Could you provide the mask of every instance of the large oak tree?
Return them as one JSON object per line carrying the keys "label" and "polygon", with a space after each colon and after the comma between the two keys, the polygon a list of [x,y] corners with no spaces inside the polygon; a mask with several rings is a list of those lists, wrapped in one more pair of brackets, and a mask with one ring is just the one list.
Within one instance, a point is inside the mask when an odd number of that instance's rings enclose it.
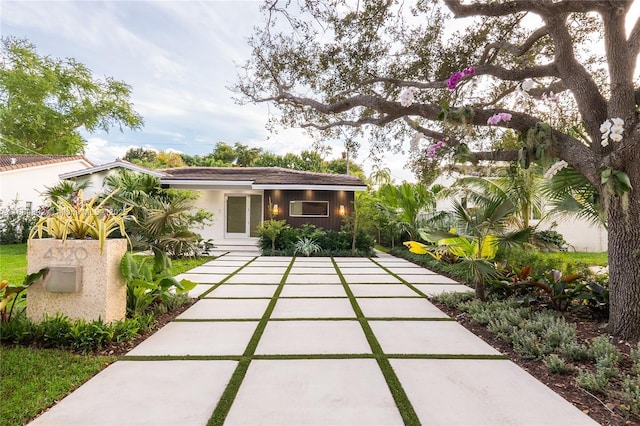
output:
{"label": "large oak tree", "polygon": [[81,132],[82,128],[90,133],[99,130],[107,131],[112,127],[139,129],[143,124],[143,119],[134,109],[130,101],[131,87],[125,83],[109,77],[102,79],[95,78],[87,67],[71,58],[61,59],[38,55],[34,45],[26,40],[8,37],[1,39],[0,87],[0,152],[22,154],[75,154],[84,152],[85,140]]}
{"label": "large oak tree", "polygon": [[[609,228],[611,332],[625,338],[640,339],[640,137],[638,80],[634,82],[634,70],[640,49],[640,19],[625,29],[625,22],[632,0],[417,0],[410,2],[387,0],[314,0],[284,1],[271,0],[262,5],[267,24],[248,40],[254,50],[236,87],[246,101],[277,104],[280,113],[273,118],[288,126],[299,126],[336,137],[347,131],[365,137],[375,152],[391,148],[389,141],[409,140],[418,131],[429,141],[445,140],[424,155],[448,153],[460,160],[483,161],[519,161],[524,167],[535,160],[548,169],[561,159],[587,178],[602,200]],[[498,143],[504,130],[517,134],[517,146],[505,146]]]}

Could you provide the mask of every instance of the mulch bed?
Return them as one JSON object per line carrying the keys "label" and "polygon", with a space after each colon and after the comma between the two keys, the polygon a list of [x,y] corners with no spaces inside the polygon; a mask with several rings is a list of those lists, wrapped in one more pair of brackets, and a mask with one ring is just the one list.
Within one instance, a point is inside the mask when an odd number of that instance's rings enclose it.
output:
{"label": "mulch bed", "polygon": [[[484,326],[477,324],[466,314],[443,304],[432,301],[437,307],[456,320],[462,325],[502,353],[506,355],[515,363],[602,425],[614,426],[631,425],[640,425],[640,419],[634,418],[625,418],[619,408],[624,402],[616,394],[615,389],[620,387],[620,383],[614,383],[614,392],[610,392],[606,397],[602,395],[594,395],[579,387],[575,381],[576,372],[566,375],[550,373],[542,361],[525,359],[518,355],[509,344],[499,339]],[[583,314],[574,312],[561,313],[567,321],[576,325],[576,334],[580,343],[584,343],[598,336],[608,336],[605,329],[606,323],[587,317]],[[629,357],[630,349],[636,344],[610,338],[611,342],[619,349],[622,354],[620,365],[620,375],[631,374],[632,365]],[[573,364],[580,368],[593,370],[593,366],[577,364]]]}

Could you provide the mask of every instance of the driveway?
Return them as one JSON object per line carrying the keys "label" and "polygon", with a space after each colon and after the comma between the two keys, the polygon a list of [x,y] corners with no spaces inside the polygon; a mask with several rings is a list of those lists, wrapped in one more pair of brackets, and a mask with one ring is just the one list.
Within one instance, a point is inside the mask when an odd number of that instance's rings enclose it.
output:
{"label": "driveway", "polygon": [[471,291],[466,286],[400,259],[385,255],[375,258],[306,258],[262,257],[230,252],[181,276],[200,283],[190,294],[199,301],[120,360],[112,364],[31,424],[36,425],[279,425],[593,425],[598,424],[431,304],[426,297],[445,291]]}

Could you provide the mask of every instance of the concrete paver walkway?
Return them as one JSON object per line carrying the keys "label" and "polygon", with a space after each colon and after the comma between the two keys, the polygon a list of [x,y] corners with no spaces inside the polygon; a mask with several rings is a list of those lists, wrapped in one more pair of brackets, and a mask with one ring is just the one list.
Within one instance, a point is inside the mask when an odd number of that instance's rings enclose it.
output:
{"label": "concrete paver walkway", "polygon": [[443,291],[467,291],[471,289],[400,259],[382,255],[376,259],[348,258],[302,258],[258,257],[229,253],[182,275],[200,283],[190,294],[200,301],[30,424],[35,425],[177,425],[402,425],[594,425],[594,421],[446,315],[425,298]]}

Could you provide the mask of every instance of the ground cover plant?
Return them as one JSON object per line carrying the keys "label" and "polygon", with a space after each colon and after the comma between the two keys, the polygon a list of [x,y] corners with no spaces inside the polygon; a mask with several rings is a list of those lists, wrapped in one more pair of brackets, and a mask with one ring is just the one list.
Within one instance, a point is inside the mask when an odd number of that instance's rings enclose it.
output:
{"label": "ground cover plant", "polygon": [[640,420],[640,343],[627,342],[612,338],[604,331],[602,323],[575,312],[561,312],[524,306],[514,299],[483,302],[473,299],[473,292],[463,293],[446,293],[433,297],[433,301],[450,315],[456,317],[459,322],[512,359],[544,383],[602,424],[637,424]]}

